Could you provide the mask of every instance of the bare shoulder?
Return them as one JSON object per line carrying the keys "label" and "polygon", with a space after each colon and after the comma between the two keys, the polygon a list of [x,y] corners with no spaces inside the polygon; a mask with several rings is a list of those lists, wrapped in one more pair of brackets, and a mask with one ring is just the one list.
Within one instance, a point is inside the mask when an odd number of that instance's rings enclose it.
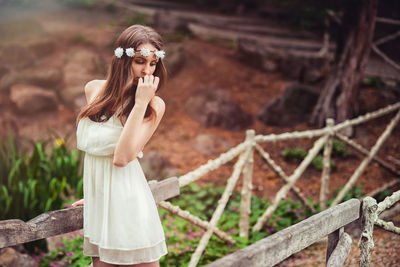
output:
{"label": "bare shoulder", "polygon": [[94,96],[96,96],[103,87],[106,81],[107,80],[93,80],[91,81],[90,81],[86,84],[84,89],[87,102],[88,104],[93,98],[94,100]]}
{"label": "bare shoulder", "polygon": [[154,105],[152,105],[156,111],[158,117],[163,115],[165,111],[165,104],[164,100],[160,97],[159,96],[155,96],[153,99]]}

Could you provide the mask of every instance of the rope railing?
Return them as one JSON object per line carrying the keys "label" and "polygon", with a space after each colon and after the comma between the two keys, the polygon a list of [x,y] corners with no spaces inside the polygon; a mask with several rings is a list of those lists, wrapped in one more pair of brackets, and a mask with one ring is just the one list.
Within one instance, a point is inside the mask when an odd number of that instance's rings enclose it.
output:
{"label": "rope railing", "polygon": [[[326,209],[327,196],[329,192],[330,160],[332,149],[332,140],[336,137],[348,144],[359,152],[363,153],[366,157],[355,172],[350,178],[345,187],[335,199],[331,206],[337,205],[363,172],[368,164],[373,160],[378,162],[381,166],[395,174],[399,174],[397,170],[389,164],[375,155],[397,124],[400,118],[400,110],[391,121],[370,151],[339,133],[343,129],[357,125],[390,113],[400,109],[400,102],[335,125],[333,120],[327,120],[326,128],[303,131],[297,131],[289,133],[262,135],[254,136],[254,130],[248,130],[246,134],[246,140],[238,145],[232,148],[215,159],[210,160],[196,169],[183,175],[178,178],[180,187],[184,186],[199,179],[206,174],[218,168],[238,156],[238,160],[235,165],[231,176],[228,180],[226,188],[210,221],[206,222],[195,216],[166,201],[161,202],[160,206],[198,226],[205,229],[205,233],[201,239],[199,245],[192,256],[189,266],[196,266],[209,241],[212,234],[231,244],[235,241],[216,227],[219,219],[223,212],[241,173],[243,173],[243,180],[241,209],[241,215],[239,224],[240,230],[240,236],[248,237],[249,225],[251,191],[252,187],[253,155],[254,151],[258,152],[274,173],[286,183],[277,193],[271,204],[254,225],[252,231],[260,231],[267,218],[271,216],[281,201],[286,197],[288,192],[292,190],[297,198],[308,208],[314,212],[314,208],[307,201],[299,188],[294,185],[325,144],[323,156],[323,169],[321,179],[320,204],[322,210]],[[264,142],[279,141],[302,138],[314,138],[319,136],[305,158],[289,177],[282,169],[259,144]],[[385,225],[383,227],[390,227],[390,223],[381,223],[378,219],[377,224]]]}
{"label": "rope railing", "polygon": [[343,189],[337,196],[333,202],[332,205],[337,205],[344,197],[347,192],[348,192],[358,179],[370,162],[371,160],[383,144],[384,142],[388,137],[396,125],[400,118],[400,110],[393,119],[392,119],[390,123],[382,134],[378,139],[376,143],[372,148],[368,155],[362,162],[350,178],[348,182],[346,184]]}
{"label": "rope railing", "polygon": [[253,145],[249,142],[244,142],[232,148],[228,151],[222,154],[217,158],[213,160],[209,160],[207,163],[188,173],[179,177],[179,181],[180,187],[186,186],[190,183],[195,181],[203,176],[209,172],[214,170],[227,162],[231,160],[247,149]]}
{"label": "rope railing", "polygon": [[257,143],[281,141],[291,139],[308,138],[310,139],[316,137],[321,136],[330,132],[331,131],[338,132],[348,127],[357,125],[365,122],[382,116],[392,112],[400,108],[400,102],[399,102],[392,105],[388,105],[388,106],[379,110],[362,115],[354,119],[348,120],[345,121],[336,125],[331,129],[325,128],[313,130],[301,131],[296,131],[288,133],[276,134],[262,135],[258,135],[254,138]]}

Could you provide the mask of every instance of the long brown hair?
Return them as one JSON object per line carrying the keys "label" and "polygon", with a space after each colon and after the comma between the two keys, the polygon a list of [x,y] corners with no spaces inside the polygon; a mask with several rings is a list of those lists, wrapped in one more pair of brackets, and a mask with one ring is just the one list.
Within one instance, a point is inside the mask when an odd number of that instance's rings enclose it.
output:
{"label": "long brown hair", "polygon": [[[77,124],[80,119],[87,117],[94,121],[99,122],[107,121],[117,110],[120,106],[122,109],[118,115],[118,119],[127,118],[135,103],[135,97],[137,85],[134,84],[134,79],[131,66],[134,57],[130,57],[125,54],[119,59],[114,55],[109,69],[105,85],[93,101],[82,109],[78,115],[76,121]],[[123,31],[118,38],[114,48],[121,47],[125,50],[127,48],[134,48],[135,50],[142,44],[149,43],[154,46],[157,50],[162,50],[164,45],[162,38],[153,28],[141,25],[132,25]],[[155,71],[153,75],[158,76],[160,80],[157,91],[165,85],[167,74],[163,61],[159,58]],[[145,113],[145,119],[156,113],[149,104]]]}

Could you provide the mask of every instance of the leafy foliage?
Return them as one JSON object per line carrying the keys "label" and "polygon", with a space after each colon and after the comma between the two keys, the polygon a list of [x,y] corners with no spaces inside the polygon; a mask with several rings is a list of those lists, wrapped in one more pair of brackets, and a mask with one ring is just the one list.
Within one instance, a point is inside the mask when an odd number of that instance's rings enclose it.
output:
{"label": "leafy foliage", "polygon": [[385,83],[382,79],[381,77],[377,76],[375,77],[368,77],[362,82],[362,86],[365,87],[370,87],[374,88],[381,89],[385,88],[386,84]]}
{"label": "leafy foliage", "polygon": [[[341,203],[351,199],[354,198],[360,199],[361,198],[364,196],[362,192],[362,189],[363,185],[359,186],[354,185],[345,195],[341,202]],[[337,192],[335,192],[335,196],[342,191],[344,187],[343,186],[338,188]],[[327,205],[330,206],[334,200],[334,198],[331,199],[327,201]]]}
{"label": "leafy foliage", "polygon": [[[76,150],[69,151],[66,147],[63,139],[57,139],[55,143],[51,143],[49,140],[43,141],[31,142],[29,146],[25,147],[21,147],[14,137],[10,134],[7,138],[3,138],[0,142],[0,206],[5,208],[0,209],[0,220],[16,218],[26,221],[44,212],[62,208],[66,197],[76,195],[83,196],[82,178],[80,173],[81,167],[81,153]],[[28,154],[28,150],[33,151]]]}
{"label": "leafy foliage", "polygon": [[378,203],[384,200],[384,199],[392,194],[392,191],[388,189],[386,189],[384,190],[377,195],[376,199],[377,203]]}
{"label": "leafy foliage", "polygon": [[42,254],[35,257],[39,263],[39,267],[56,266],[69,266],[73,267],[84,266],[88,266],[91,262],[91,258],[83,255],[83,237],[80,230],[79,232],[71,233],[61,239],[63,240],[57,245],[57,249],[50,252],[46,255]]}
{"label": "leafy foliage", "polygon": [[[295,161],[300,162],[306,157],[308,153],[304,149],[297,147],[290,149],[286,149],[281,152],[281,155],[288,161]],[[350,151],[347,148],[346,144],[336,139],[333,139],[332,146],[331,157],[339,157],[346,158],[351,155]],[[321,171],[323,168],[323,160],[322,151],[324,150],[324,146],[319,155],[312,160],[312,164],[317,170]],[[330,164],[331,169],[335,169],[337,164],[331,159]]]}

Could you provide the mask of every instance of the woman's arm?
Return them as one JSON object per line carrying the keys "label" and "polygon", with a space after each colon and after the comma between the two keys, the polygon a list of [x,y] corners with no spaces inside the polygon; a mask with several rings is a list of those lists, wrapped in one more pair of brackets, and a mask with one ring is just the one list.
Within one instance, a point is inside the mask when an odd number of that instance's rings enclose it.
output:
{"label": "woman's arm", "polygon": [[[165,103],[160,97],[154,96],[158,83],[158,77],[156,82],[154,78],[154,85],[152,79],[145,80],[144,85],[139,91],[139,89],[141,82],[139,82],[135,104],[128,117],[120,136],[115,149],[113,162],[115,166],[124,167],[131,161],[136,158],[138,154],[149,140],[158,126],[165,111]],[[149,120],[144,120],[144,116],[148,103],[155,109],[155,115]],[[151,101],[145,100],[150,99]]]}

